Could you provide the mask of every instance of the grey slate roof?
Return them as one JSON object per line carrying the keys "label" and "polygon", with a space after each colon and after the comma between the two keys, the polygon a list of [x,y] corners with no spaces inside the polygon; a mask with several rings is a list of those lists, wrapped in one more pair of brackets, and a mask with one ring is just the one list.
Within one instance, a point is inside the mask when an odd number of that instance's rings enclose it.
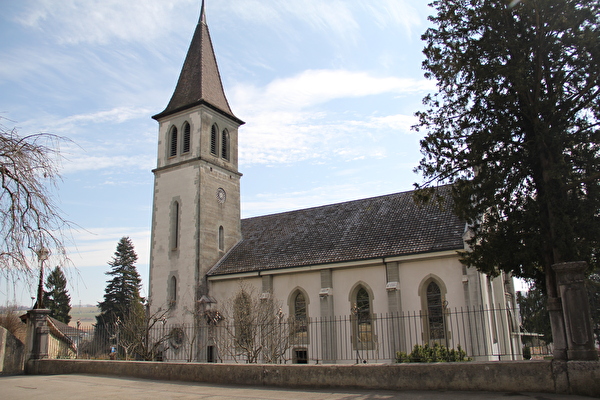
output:
{"label": "grey slate roof", "polygon": [[[453,214],[449,203],[442,209],[432,204],[421,206],[413,202],[413,191],[400,193],[252,218],[242,220],[242,240],[221,259],[207,274],[211,276],[350,261],[364,260],[385,257],[449,250],[459,250],[464,248],[462,237],[466,224]],[[449,200],[449,190],[445,187],[441,192]]]}
{"label": "grey slate roof", "polygon": [[157,120],[163,117],[200,104],[207,104],[223,114],[232,118],[239,123],[244,124],[232,112],[225,95],[216,59],[204,13],[204,4],[202,4],[202,11],[187,54],[173,95],[165,110],[152,117]]}

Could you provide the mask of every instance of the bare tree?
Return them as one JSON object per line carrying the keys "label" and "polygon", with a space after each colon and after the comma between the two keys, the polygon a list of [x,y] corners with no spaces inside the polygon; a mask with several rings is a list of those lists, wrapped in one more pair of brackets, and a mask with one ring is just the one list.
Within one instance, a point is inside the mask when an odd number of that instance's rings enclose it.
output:
{"label": "bare tree", "polygon": [[24,136],[19,135],[16,129],[8,129],[0,123],[0,271],[12,276],[31,275],[36,266],[31,264],[41,249],[51,249],[54,255],[67,259],[64,245],[65,237],[64,232],[72,225],[62,217],[59,209],[53,199],[52,192],[60,179],[59,170],[60,160],[59,143],[68,140],[52,134],[41,133]]}
{"label": "bare tree", "polygon": [[289,324],[281,308],[281,304],[272,298],[270,294],[266,296],[257,296],[253,288],[242,283],[238,292],[224,304],[224,308],[220,312],[220,319],[216,322],[219,332],[216,341],[219,357],[228,356],[237,362],[257,363],[261,361],[267,363],[277,363],[285,361],[285,354],[290,346]]}
{"label": "bare tree", "polygon": [[123,321],[118,321],[118,333],[119,341],[118,346],[125,351],[125,359],[138,358],[147,361],[152,361],[162,358],[162,354],[168,349],[168,344],[171,334],[166,328],[168,309],[162,310],[161,309],[150,315],[147,308],[141,307],[132,307],[126,314],[125,312]]}

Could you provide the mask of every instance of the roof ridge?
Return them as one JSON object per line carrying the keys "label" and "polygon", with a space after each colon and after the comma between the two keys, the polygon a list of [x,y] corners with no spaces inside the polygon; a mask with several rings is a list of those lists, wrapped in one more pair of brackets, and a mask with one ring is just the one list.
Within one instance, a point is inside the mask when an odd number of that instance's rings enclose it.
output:
{"label": "roof ridge", "polygon": [[286,212],[242,220],[242,240],[210,269],[208,276],[316,265],[445,251],[463,250],[465,222],[454,213],[451,204],[449,185],[439,187],[442,195],[449,203],[440,209],[435,203],[422,205],[412,197],[414,190]]}
{"label": "roof ridge", "polygon": [[[302,212],[335,206],[340,206],[345,204],[354,203],[358,203],[366,201],[411,193],[415,192],[417,189],[408,190],[380,195],[364,198],[352,200],[348,200],[344,201],[317,206],[313,206],[304,208],[267,214],[251,217],[246,218],[242,218],[242,222],[243,221],[266,217],[278,216],[286,214],[290,214],[300,212]],[[437,189],[443,189],[452,185],[443,185],[436,188]]]}

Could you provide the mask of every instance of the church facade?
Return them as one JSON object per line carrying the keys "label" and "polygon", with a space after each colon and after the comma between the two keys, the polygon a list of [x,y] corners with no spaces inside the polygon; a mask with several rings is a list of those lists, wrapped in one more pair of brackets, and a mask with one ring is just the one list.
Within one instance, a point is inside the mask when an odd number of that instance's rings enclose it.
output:
{"label": "church facade", "polygon": [[[459,344],[472,358],[480,359],[519,358],[521,350],[512,278],[502,275],[493,279],[461,264],[459,252],[466,250],[464,238],[468,231],[466,224],[452,213],[448,188],[439,189],[446,200],[445,207],[415,204],[412,191],[246,219],[240,216],[240,173],[238,169],[238,130],[245,123],[233,114],[224,92],[207,24],[203,5],[200,17],[174,93],[165,110],[153,117],[159,124],[158,152],[154,188],[150,269],[150,313],[165,311],[170,325],[192,326],[193,360],[198,361],[224,361],[224,350],[212,333],[226,323],[226,307],[243,288],[274,308],[272,313],[302,326],[286,324],[286,340],[279,358],[293,362],[351,362],[356,352],[356,360],[393,361],[398,351],[409,352],[414,345],[439,343],[451,348]],[[174,360],[187,358],[171,348],[164,357]],[[482,310],[481,314],[457,314],[454,319],[451,310]]]}

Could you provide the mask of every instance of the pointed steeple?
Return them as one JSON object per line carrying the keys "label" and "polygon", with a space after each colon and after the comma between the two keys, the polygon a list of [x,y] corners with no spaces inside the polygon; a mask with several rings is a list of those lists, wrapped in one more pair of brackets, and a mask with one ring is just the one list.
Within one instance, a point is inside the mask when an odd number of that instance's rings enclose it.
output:
{"label": "pointed steeple", "polygon": [[204,4],[204,0],[202,0],[200,17],[189,48],[173,95],[165,110],[152,117],[157,120],[163,117],[201,104],[205,104],[239,123],[244,124],[232,112],[226,97],[224,91],[206,20]]}

